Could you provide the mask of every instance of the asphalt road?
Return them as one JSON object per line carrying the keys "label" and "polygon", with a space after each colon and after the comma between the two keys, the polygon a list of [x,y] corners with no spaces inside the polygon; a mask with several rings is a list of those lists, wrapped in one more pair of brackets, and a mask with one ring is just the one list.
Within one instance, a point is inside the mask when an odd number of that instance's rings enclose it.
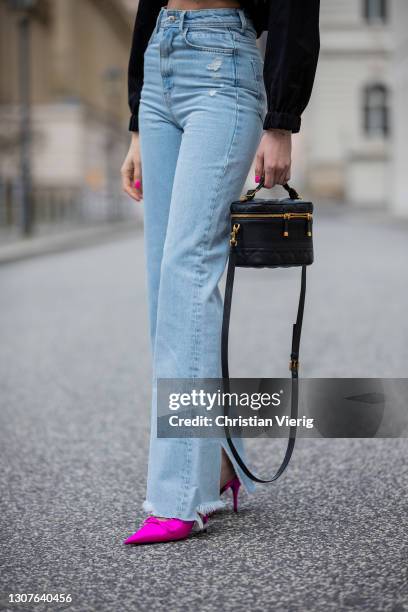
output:
{"label": "asphalt road", "polygon": [[[254,496],[243,495],[238,516],[229,509],[215,515],[207,532],[180,543],[142,547],[125,547],[120,544],[143,517],[140,506],[144,496],[148,435],[150,366],[144,288],[142,238],[136,235],[105,244],[2,266],[0,271],[1,471],[1,538],[0,609],[95,611],[232,610],[322,612],[358,610],[401,612],[408,609],[407,562],[407,440],[299,440],[289,470],[275,485],[260,487]],[[370,222],[366,215],[345,216],[340,209],[319,217],[315,225],[316,262],[310,271],[302,350],[303,376],[360,376],[403,377],[407,375],[408,288],[406,278],[408,226],[381,218]],[[238,271],[231,334],[231,372],[235,376],[286,376],[291,327],[296,307],[298,271]],[[282,441],[262,441],[249,443],[251,463],[265,474],[277,463]],[[71,593],[70,605],[9,605],[9,593]],[[269,338],[265,333],[265,320],[270,323]],[[245,343],[237,333],[245,328]]]}

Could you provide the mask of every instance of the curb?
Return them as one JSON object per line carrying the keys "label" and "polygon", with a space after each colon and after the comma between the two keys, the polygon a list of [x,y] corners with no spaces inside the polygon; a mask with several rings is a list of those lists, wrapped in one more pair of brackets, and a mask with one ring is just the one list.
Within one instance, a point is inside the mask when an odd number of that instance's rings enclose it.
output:
{"label": "curb", "polygon": [[139,220],[130,219],[130,220],[107,223],[100,225],[83,228],[77,228],[69,230],[61,231],[55,234],[38,236],[22,239],[0,247],[0,266],[40,256],[67,251],[79,248],[85,248],[105,242],[116,239],[127,234],[136,234],[142,229],[142,225]]}

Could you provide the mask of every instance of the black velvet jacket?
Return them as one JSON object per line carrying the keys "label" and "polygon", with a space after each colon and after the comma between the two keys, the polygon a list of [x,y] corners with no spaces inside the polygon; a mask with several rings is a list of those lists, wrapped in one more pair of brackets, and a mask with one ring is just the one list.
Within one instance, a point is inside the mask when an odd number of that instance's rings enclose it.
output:
{"label": "black velvet jacket", "polygon": [[[251,18],[259,37],[264,30],[268,30],[264,66],[264,80],[268,103],[267,112],[264,122],[264,129],[277,128],[298,132],[300,130],[301,116],[309,101],[313,85],[320,46],[319,33],[319,0],[241,0],[241,7],[245,9]],[[143,80],[143,57],[161,7],[168,3],[160,0],[140,0],[134,27],[128,74],[128,83],[129,105],[132,113],[129,126],[130,131],[138,131],[138,110]]]}

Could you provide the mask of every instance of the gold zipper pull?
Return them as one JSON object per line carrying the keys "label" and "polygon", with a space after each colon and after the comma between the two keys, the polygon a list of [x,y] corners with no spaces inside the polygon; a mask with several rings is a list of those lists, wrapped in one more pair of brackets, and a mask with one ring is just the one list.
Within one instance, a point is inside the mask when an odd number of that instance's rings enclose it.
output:
{"label": "gold zipper pull", "polygon": [[240,224],[234,224],[230,235],[230,246],[236,246],[237,244],[237,236],[240,226]]}
{"label": "gold zipper pull", "polygon": [[289,235],[289,225],[290,213],[284,213],[284,228],[283,235],[284,237],[288,237]]}
{"label": "gold zipper pull", "polygon": [[312,215],[311,213],[307,213],[307,236],[310,237],[312,236]]}

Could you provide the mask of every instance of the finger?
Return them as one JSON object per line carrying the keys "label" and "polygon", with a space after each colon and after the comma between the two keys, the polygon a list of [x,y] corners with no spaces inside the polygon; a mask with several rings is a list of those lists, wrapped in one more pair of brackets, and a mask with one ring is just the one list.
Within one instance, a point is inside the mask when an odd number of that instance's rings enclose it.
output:
{"label": "finger", "polygon": [[255,168],[255,182],[259,183],[261,179],[264,174],[264,158],[262,154],[258,154],[256,155]]}
{"label": "finger", "polygon": [[129,195],[133,200],[140,201],[140,196],[139,192],[135,189],[134,184],[133,177],[133,173],[130,167],[126,166],[121,171],[123,191]]}
{"label": "finger", "polygon": [[131,158],[126,161],[122,168],[122,179],[124,190],[130,197],[136,201],[141,201],[143,198],[142,182],[141,169],[141,164],[137,156],[136,158]]}
{"label": "finger", "polygon": [[133,184],[133,186],[137,193],[142,199],[143,195],[143,184],[141,176],[137,177],[136,176]]}
{"label": "finger", "polygon": [[286,182],[286,178],[288,170],[287,166],[283,166],[282,168],[281,166],[277,172],[276,179],[276,183],[280,185],[282,185]]}
{"label": "finger", "polygon": [[143,189],[142,168],[141,163],[139,157],[133,159],[134,168],[133,179],[133,186],[141,200],[143,197]]}
{"label": "finger", "polygon": [[127,193],[130,197],[136,201],[140,201],[141,200],[141,196],[132,188],[127,187],[127,188],[124,189],[125,193]]}
{"label": "finger", "polygon": [[275,168],[271,167],[267,167],[265,170],[265,177],[264,186],[269,189],[273,187],[276,183],[276,173]]}
{"label": "finger", "polygon": [[290,163],[288,162],[286,163],[281,163],[279,167],[279,170],[277,174],[277,181],[278,185],[283,185],[289,180],[290,174]]}

